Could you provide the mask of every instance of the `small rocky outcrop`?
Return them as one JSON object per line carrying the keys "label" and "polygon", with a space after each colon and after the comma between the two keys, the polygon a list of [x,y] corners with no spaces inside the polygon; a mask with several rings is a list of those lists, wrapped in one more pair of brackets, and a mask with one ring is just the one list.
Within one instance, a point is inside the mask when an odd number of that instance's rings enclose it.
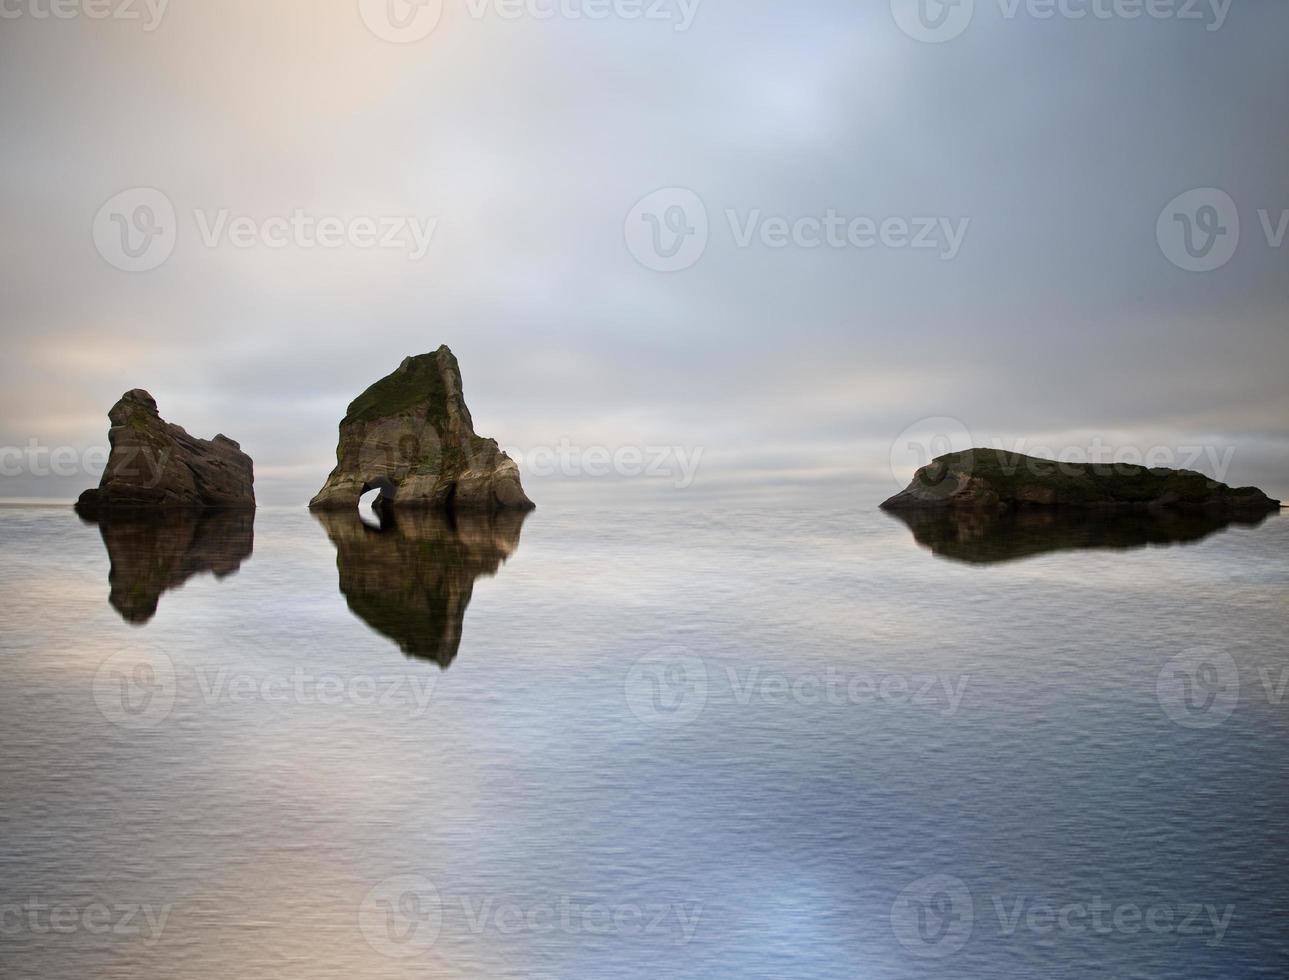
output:
{"label": "small rocky outcrop", "polygon": [[255,509],[253,464],[251,458],[242,452],[238,443],[221,434],[208,441],[191,436],[183,428],[160,418],[155,400],[145,390],[137,389],[127,392],[109,412],[111,452],[99,488],[83,492],[76,507],[88,519],[107,513],[198,511],[209,509]]}
{"label": "small rocky outcrop", "polygon": [[1255,487],[1232,488],[1194,471],[1144,467],[1119,463],[1067,463],[1031,457],[1018,453],[979,448],[942,456],[917,471],[909,487],[881,504],[884,510],[963,509],[1002,511],[1031,507],[1148,509],[1177,508],[1239,513],[1265,513],[1281,506]]}
{"label": "small rocky outcrop", "polygon": [[396,371],[371,386],[351,403],[340,427],[337,463],[320,492],[310,501],[310,509],[355,509],[362,494],[379,489],[381,506],[402,510],[418,508],[448,512],[526,511],[534,507],[522,488],[518,466],[493,440],[478,436],[463,397],[460,370],[455,356],[445,345],[432,353],[406,358]]}

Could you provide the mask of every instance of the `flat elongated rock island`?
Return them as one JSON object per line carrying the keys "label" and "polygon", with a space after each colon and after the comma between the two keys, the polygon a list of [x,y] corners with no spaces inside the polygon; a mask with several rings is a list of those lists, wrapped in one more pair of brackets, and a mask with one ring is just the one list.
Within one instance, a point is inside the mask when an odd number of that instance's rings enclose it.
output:
{"label": "flat elongated rock island", "polygon": [[493,440],[476,435],[463,395],[460,368],[452,351],[443,345],[436,352],[406,358],[394,372],[372,385],[350,404],[340,427],[337,464],[309,507],[315,510],[356,508],[362,494],[379,489],[378,508],[418,509],[488,513],[503,510],[527,511],[534,507],[522,488],[518,466]]}
{"label": "flat elongated rock island", "polygon": [[125,393],[109,413],[111,451],[99,487],[82,493],[76,508],[87,519],[106,513],[195,512],[211,509],[255,509],[253,462],[237,443],[221,434],[208,441],[194,437],[181,427],[161,419],[155,399],[145,390],[135,389]]}
{"label": "flat elongated rock island", "polygon": [[979,448],[942,456],[917,471],[908,487],[882,504],[885,510],[966,509],[1003,511],[1015,508],[1101,508],[1138,509],[1180,508],[1239,513],[1265,513],[1281,506],[1256,487],[1232,488],[1195,471],[1145,467],[1121,463],[1071,463],[1054,461],[1001,450]]}

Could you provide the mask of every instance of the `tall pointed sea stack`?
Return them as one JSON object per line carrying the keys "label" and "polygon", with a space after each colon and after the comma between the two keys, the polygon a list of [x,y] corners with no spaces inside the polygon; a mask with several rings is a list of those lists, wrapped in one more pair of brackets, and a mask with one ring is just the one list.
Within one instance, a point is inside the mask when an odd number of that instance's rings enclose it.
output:
{"label": "tall pointed sea stack", "polygon": [[493,440],[477,436],[463,396],[460,370],[455,356],[445,345],[432,353],[406,358],[396,371],[371,386],[351,403],[341,424],[336,466],[310,505],[311,509],[355,509],[362,494],[378,488],[382,507],[484,512],[533,509],[534,505],[524,493],[517,464]]}

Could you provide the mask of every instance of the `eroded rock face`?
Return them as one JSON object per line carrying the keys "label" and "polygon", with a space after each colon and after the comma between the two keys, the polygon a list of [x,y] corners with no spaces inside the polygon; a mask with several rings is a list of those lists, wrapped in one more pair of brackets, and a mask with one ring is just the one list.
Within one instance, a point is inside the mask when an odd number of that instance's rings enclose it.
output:
{"label": "eroded rock face", "polygon": [[1265,513],[1281,506],[1255,487],[1233,488],[1193,471],[1143,467],[1120,463],[1066,463],[1026,456],[1018,453],[979,448],[940,457],[917,471],[908,488],[881,504],[886,510],[961,509],[1003,511],[1015,508],[1107,508],[1136,509],[1180,508],[1242,513]]}
{"label": "eroded rock face", "polygon": [[85,491],[76,505],[83,516],[92,517],[102,513],[196,511],[208,509],[255,509],[253,463],[236,442],[221,434],[208,441],[191,436],[181,427],[163,420],[150,393],[137,388],[124,394],[109,413],[111,453],[98,489]]}
{"label": "eroded rock face", "polygon": [[527,515],[520,511],[450,515],[425,509],[404,511],[397,515],[384,508],[379,529],[364,523],[356,508],[351,511],[319,511],[315,515],[336,547],[340,589],[353,613],[378,632],[396,642],[406,655],[435,662],[444,669],[454,661],[461,643],[464,618],[477,577],[495,575],[518,547],[521,528]]}
{"label": "eroded rock face", "polygon": [[395,372],[371,386],[351,404],[341,424],[336,466],[309,506],[313,509],[355,509],[362,494],[379,488],[383,505],[398,509],[488,512],[503,510],[531,510],[534,506],[523,491],[517,464],[493,441],[474,434],[472,418],[464,401],[459,366],[453,353],[445,346],[430,354],[406,358]]}

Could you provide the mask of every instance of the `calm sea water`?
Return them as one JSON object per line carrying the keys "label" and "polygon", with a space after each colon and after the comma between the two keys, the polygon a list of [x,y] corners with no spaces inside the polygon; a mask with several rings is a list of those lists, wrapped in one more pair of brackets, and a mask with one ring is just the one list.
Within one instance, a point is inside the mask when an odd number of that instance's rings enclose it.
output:
{"label": "calm sea water", "polygon": [[60,509],[0,509],[6,620],[0,646],[0,974],[6,977],[256,978],[479,977],[587,978],[1284,977],[1289,949],[1289,771],[1289,521],[1277,514],[1258,526],[904,523],[878,513],[786,503],[778,505],[545,506],[525,521],[451,526],[426,518],[379,530],[347,516],[320,522],[303,511],[262,509],[255,519],[95,527]]}

